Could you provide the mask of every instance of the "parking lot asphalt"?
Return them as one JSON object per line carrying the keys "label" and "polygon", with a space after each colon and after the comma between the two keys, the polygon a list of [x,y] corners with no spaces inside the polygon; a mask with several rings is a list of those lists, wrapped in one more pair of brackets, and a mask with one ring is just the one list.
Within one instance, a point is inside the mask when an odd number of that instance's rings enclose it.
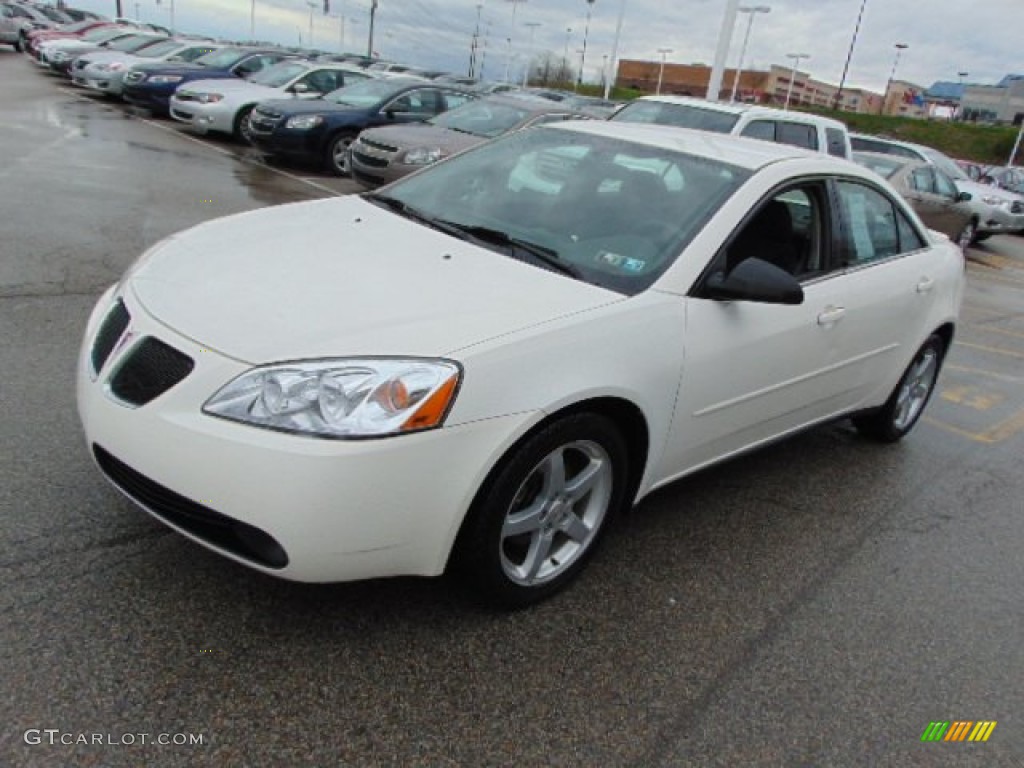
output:
{"label": "parking lot asphalt", "polygon": [[[80,335],[95,297],[145,248],[176,231],[216,216],[352,191],[352,184],[301,169],[265,167],[249,150],[187,136],[167,122],[146,120],[63,86],[14,53],[0,48],[0,408],[0,542],[1,766],[187,766],[1019,766],[1024,764],[1024,559],[1024,436],[1024,238],[994,237],[972,252],[961,326],[934,400],[916,431],[899,445],[880,447],[859,438],[846,422],[820,428],[665,488],[620,520],[578,584],[545,604],[513,614],[484,611],[448,580],[397,579],[355,584],[313,586],[277,582],[208,552],[150,520],[108,486],[90,462],[75,414],[73,376]],[[997,721],[986,743],[921,743],[930,721]],[[203,743],[155,745],[162,734]]]}

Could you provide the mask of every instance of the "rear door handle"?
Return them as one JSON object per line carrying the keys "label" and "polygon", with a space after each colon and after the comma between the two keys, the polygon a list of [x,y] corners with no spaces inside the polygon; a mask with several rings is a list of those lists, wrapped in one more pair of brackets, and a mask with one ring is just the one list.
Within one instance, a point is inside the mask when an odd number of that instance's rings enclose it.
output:
{"label": "rear door handle", "polygon": [[923,277],[918,282],[916,286],[916,291],[919,293],[926,293],[931,291],[935,284],[934,279],[927,277]]}
{"label": "rear door handle", "polygon": [[823,326],[832,325],[843,317],[846,311],[844,307],[838,306],[829,306],[817,316],[817,320],[818,324]]}

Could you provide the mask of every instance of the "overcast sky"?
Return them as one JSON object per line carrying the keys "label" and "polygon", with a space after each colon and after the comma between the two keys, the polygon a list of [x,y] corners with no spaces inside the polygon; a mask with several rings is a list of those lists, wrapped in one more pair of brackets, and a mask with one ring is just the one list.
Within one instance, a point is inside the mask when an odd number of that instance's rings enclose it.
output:
{"label": "overcast sky", "polygon": [[[381,56],[416,65],[465,73],[468,69],[470,45],[481,3],[481,39],[487,31],[486,78],[500,80],[505,72],[509,36],[512,40],[511,78],[520,78],[525,59],[547,50],[560,57],[566,51],[578,67],[588,7],[591,12],[585,71],[587,80],[598,81],[603,57],[611,53],[620,0],[504,0],[380,0],[376,18],[374,50]],[[957,81],[959,72],[967,71],[969,82],[994,83],[1007,73],[1024,70],[1024,62],[1018,64],[1024,5],[1020,0],[987,0],[982,4],[961,0],[866,0],[864,16],[846,84],[882,92],[893,66],[897,43],[907,43],[899,62],[896,78],[927,86],[938,80]],[[839,82],[862,0],[743,0],[743,5],[767,5],[772,11],[755,17],[744,69],[788,64],[787,52],[811,55],[800,67],[821,81]],[[726,0],[627,0],[619,57],[659,60],[658,48],[673,48],[666,58],[669,62],[711,64],[725,9]],[[176,25],[180,30],[236,38],[248,38],[252,0],[174,0]],[[370,0],[330,0],[332,18],[323,16],[323,0],[315,0],[312,35],[314,46],[337,51],[340,40],[340,12],[346,17],[345,49],[366,52]],[[259,39],[294,45],[309,44],[311,0],[255,0],[255,31]],[[171,0],[122,0],[125,15],[168,24]],[[73,0],[69,4],[113,16],[116,0]],[[747,16],[738,17],[727,66],[738,62]],[[532,49],[528,23],[537,23]]]}

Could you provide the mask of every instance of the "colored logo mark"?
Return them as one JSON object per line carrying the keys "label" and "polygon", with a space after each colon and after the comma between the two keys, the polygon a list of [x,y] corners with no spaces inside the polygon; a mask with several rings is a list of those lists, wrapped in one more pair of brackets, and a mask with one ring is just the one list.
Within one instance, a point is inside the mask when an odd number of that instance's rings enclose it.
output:
{"label": "colored logo mark", "polygon": [[931,721],[921,737],[921,742],[935,742],[939,741],[956,742],[970,741],[975,742],[984,742],[988,740],[997,724],[997,721]]}

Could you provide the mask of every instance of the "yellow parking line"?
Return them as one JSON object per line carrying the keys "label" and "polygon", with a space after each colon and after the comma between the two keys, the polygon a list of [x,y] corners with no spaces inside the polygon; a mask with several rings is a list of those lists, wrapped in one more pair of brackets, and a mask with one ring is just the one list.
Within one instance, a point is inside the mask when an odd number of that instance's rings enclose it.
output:
{"label": "yellow parking line", "polygon": [[955,346],[971,348],[1003,355],[1016,358],[1024,359],[1024,352],[1020,352],[997,347],[991,347],[962,341],[958,341]]}
{"label": "yellow parking line", "polygon": [[951,364],[945,364],[943,370],[972,374],[980,376],[984,376],[1007,382],[1016,382],[1020,381],[1020,377],[971,367]]}
{"label": "yellow parking line", "polygon": [[1024,430],[1024,408],[1001,422],[981,432],[972,432],[931,417],[923,417],[924,421],[931,425],[979,443],[992,444],[1003,442]]}
{"label": "yellow parking line", "polygon": [[976,442],[986,442],[983,438],[983,433],[975,433],[954,426],[929,416],[924,416],[921,420],[931,425],[952,433],[956,434]]}
{"label": "yellow parking line", "polygon": [[982,329],[986,332],[990,332],[1024,339],[1024,332],[1005,329],[989,325],[985,323],[980,323],[968,322],[965,324],[973,328],[978,328]]}

